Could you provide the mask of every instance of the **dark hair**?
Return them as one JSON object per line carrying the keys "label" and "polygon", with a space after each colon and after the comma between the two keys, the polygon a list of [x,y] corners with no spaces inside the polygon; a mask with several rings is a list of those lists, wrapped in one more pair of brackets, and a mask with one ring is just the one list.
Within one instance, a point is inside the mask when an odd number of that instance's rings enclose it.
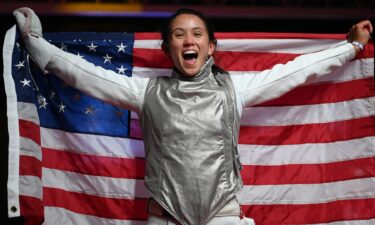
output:
{"label": "dark hair", "polygon": [[[189,14],[194,15],[200,18],[204,23],[206,30],[208,34],[209,41],[215,44],[216,47],[217,43],[217,40],[214,33],[214,28],[213,26],[207,17],[202,13],[196,10],[195,10],[188,8],[180,8],[162,25],[160,30],[162,42],[161,44],[162,50],[166,53],[170,52],[169,51],[169,45],[171,29],[171,25],[174,19],[178,16],[184,14]],[[223,73],[228,74],[226,71],[215,65],[212,66],[212,71],[215,75],[219,73]]]}

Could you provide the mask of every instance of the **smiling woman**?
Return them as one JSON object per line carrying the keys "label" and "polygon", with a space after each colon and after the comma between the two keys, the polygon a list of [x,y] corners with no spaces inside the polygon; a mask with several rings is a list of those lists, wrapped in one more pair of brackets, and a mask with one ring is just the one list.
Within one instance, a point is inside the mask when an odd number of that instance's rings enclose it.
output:
{"label": "smiling woman", "polygon": [[183,74],[187,76],[192,76],[196,75],[213,53],[216,47],[217,42],[213,30],[212,26],[204,15],[196,11],[189,9],[180,9],[169,19],[161,30],[163,41],[162,48],[166,54],[170,56],[177,70],[178,70]]}
{"label": "smiling woman", "polygon": [[42,37],[42,28],[38,18],[31,9],[21,8],[14,12],[23,39],[31,57],[40,68],[55,74],[68,84],[92,96],[122,108],[126,108],[138,113],[141,123],[145,149],[146,162],[145,169],[145,185],[151,195],[147,209],[149,214],[148,225],[174,224],[193,225],[230,225],[251,224],[251,220],[240,219],[240,207],[235,194],[242,188],[241,165],[237,149],[240,118],[244,108],[278,97],[309,80],[321,78],[352,59],[368,41],[372,26],[369,21],[360,22],[349,31],[348,42],[327,50],[310,54],[302,55],[284,65],[280,64],[271,69],[260,72],[255,76],[230,76],[215,65],[213,54],[216,47],[216,40],[212,28],[205,17],[199,12],[189,9],[180,10],[170,18],[162,30],[162,49],[173,60],[174,68],[171,74],[154,78],[144,78],[121,76],[114,72],[96,66],[78,56],[66,52],[52,45]]}

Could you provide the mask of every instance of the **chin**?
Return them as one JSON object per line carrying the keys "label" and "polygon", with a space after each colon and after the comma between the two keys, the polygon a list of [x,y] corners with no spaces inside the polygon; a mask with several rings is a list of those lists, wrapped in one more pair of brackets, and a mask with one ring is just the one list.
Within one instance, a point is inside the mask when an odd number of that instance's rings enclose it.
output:
{"label": "chin", "polygon": [[192,77],[196,76],[199,72],[199,70],[197,71],[193,70],[195,71],[190,71],[192,70],[188,71],[183,71],[183,74],[188,77]]}

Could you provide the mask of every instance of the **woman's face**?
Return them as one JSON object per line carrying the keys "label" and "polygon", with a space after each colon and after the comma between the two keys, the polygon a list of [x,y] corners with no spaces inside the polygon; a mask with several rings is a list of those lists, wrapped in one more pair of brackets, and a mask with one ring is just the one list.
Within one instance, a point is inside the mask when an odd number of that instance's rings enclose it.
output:
{"label": "woman's face", "polygon": [[194,76],[199,72],[209,56],[213,54],[215,48],[215,44],[213,42],[209,41],[209,37],[204,23],[198,16],[190,14],[181,14],[174,19],[171,24],[171,28],[169,48],[169,54],[176,68],[183,74],[190,77]]}

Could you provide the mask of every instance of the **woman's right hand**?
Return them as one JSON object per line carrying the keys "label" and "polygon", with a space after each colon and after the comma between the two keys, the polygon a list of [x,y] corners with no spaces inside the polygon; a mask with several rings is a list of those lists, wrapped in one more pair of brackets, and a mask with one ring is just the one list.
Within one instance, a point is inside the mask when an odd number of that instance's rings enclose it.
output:
{"label": "woman's right hand", "polygon": [[38,17],[31,8],[24,7],[23,8],[19,8],[15,10],[14,9],[13,15],[15,16],[19,30],[20,30],[21,34],[24,39],[28,36],[31,35],[33,36],[42,37],[42,28],[41,23]]}
{"label": "woman's right hand", "polygon": [[[370,21],[368,20],[364,20],[352,26],[347,35],[347,38],[348,42],[352,43],[354,42],[358,42],[363,45],[363,46],[367,44],[371,36],[370,36],[373,31],[373,27]],[[357,54],[361,49],[357,46],[354,46]]]}

